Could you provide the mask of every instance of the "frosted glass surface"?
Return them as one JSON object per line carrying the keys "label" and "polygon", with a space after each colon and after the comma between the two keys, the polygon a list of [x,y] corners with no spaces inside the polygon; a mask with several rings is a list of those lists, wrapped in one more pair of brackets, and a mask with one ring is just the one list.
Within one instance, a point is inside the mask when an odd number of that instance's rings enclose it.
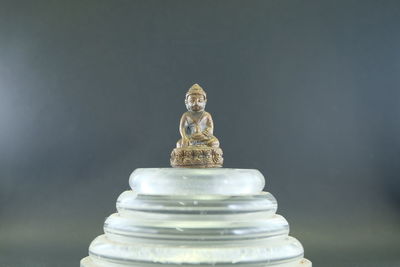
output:
{"label": "frosted glass surface", "polygon": [[303,248],[299,241],[289,235],[289,223],[281,216],[276,214],[277,202],[271,193],[263,192],[264,178],[259,171],[242,169],[183,169],[162,168],[158,169],[136,169],[130,177],[130,184],[133,190],[125,191],[119,196],[116,206],[118,212],[108,217],[104,224],[104,234],[96,238],[89,247],[89,256],[81,261],[81,267],[104,266],[140,266],[157,267],[166,266],[177,267],[210,266],[264,267],[268,266],[281,267],[310,267],[311,263],[303,258]]}
{"label": "frosted glass surface", "polygon": [[131,187],[136,193],[141,194],[174,195],[188,195],[204,194],[231,195],[252,194],[259,193],[264,188],[265,182],[264,176],[257,170],[253,169],[207,168],[197,169],[189,168],[143,168],[135,170],[131,175],[129,182]]}

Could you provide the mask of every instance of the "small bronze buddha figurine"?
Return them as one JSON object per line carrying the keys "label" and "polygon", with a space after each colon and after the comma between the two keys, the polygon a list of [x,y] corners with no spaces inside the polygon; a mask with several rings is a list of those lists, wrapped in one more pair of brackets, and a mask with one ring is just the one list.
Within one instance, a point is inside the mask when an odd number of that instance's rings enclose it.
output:
{"label": "small bronze buddha figurine", "polygon": [[181,138],[177,143],[176,147],[171,154],[171,165],[174,167],[209,168],[216,167],[222,167],[223,160],[222,155],[222,151],[219,147],[219,141],[213,134],[214,126],[212,118],[210,114],[204,110],[207,100],[206,93],[198,84],[194,84],[188,91],[186,94],[185,103],[188,111],[183,114],[181,118],[179,127]]}

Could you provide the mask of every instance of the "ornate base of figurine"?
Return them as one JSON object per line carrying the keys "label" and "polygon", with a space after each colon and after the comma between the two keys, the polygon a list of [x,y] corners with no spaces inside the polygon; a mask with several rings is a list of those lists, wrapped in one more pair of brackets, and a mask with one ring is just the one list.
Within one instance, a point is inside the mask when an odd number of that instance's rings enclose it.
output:
{"label": "ornate base of figurine", "polygon": [[223,153],[221,148],[210,147],[201,145],[202,146],[193,146],[177,148],[174,149],[171,154],[171,167],[196,168],[211,168],[222,167],[223,161],[223,156],[222,158]]}

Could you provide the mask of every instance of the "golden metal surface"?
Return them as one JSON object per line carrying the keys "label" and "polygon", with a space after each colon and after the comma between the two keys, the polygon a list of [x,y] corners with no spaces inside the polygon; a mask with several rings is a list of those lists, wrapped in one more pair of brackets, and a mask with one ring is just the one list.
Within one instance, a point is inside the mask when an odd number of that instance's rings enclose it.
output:
{"label": "golden metal surface", "polygon": [[194,84],[188,91],[185,98],[185,103],[188,111],[183,114],[180,121],[179,130],[182,138],[177,142],[176,147],[171,154],[171,165],[174,167],[197,168],[209,168],[222,167],[223,161],[222,155],[223,153],[221,148],[219,148],[219,141],[213,134],[214,126],[211,114],[205,111],[205,108],[207,100],[206,92],[198,84]]}

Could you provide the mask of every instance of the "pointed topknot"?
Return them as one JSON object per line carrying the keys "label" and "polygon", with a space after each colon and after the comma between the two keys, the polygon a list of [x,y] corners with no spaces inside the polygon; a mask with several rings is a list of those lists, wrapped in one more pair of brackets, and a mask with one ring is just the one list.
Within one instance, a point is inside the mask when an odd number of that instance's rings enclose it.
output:
{"label": "pointed topknot", "polygon": [[196,94],[199,95],[203,95],[206,100],[206,93],[200,85],[196,83],[197,84],[193,84],[187,92],[186,94],[186,98],[190,95]]}

